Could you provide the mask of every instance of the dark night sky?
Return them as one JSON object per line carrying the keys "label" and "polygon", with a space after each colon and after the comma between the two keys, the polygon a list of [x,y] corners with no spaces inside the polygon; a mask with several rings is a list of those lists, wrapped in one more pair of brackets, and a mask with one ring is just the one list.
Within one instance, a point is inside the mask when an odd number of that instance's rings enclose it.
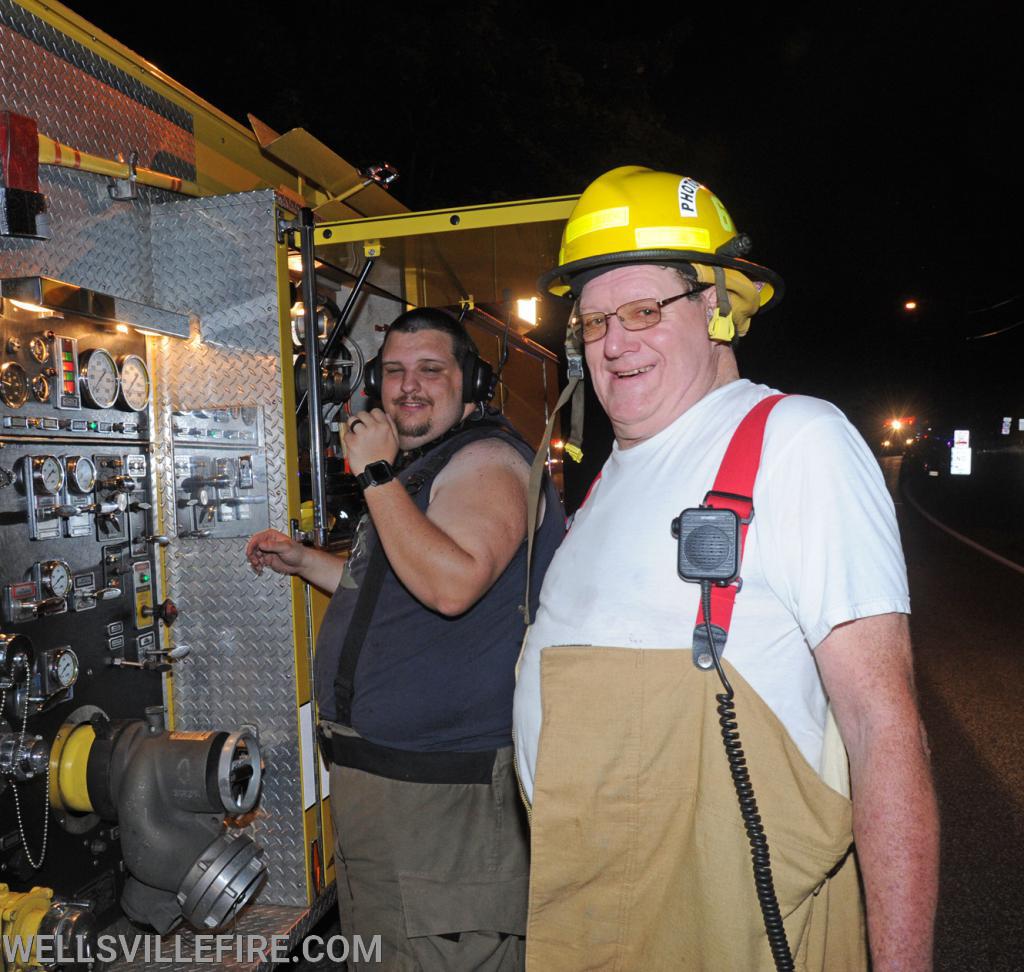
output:
{"label": "dark night sky", "polygon": [[[1024,320],[1024,276],[1020,271],[1022,211],[1017,143],[1022,81],[1020,38],[997,10],[981,3],[941,12],[933,5],[811,7],[746,15],[739,6],[680,5],[678,15],[641,14],[647,5],[598,2],[577,5],[486,0],[408,3],[206,4],[201,15],[144,27],[137,3],[69,1],[71,7],[241,122],[250,111],[280,131],[302,125],[355,165],[387,159],[402,172],[393,193],[413,209],[579,192],[593,177],[618,164],[640,163],[693,175],[714,189],[755,244],[752,257],[780,271],[788,285],[782,306],[756,322],[740,350],[741,370],[758,381],[834,399],[869,435],[887,413],[904,412],[946,423],[1024,413],[1017,363],[1024,343],[1024,326],[981,341],[968,338]],[[907,296],[922,302],[913,316],[900,309]]]}

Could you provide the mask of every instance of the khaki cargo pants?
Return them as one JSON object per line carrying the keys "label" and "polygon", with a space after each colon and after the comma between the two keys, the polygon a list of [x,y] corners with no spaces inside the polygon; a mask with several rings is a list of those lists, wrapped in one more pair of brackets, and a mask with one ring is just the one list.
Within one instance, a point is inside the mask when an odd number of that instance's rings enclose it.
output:
{"label": "khaki cargo pants", "polygon": [[406,972],[512,972],[523,968],[528,865],[526,822],[508,747],[497,752],[491,784],[431,784],[396,781],[349,768],[331,766],[330,779],[341,931],[346,936],[358,934],[367,946],[374,935],[382,935],[381,968]]}
{"label": "khaki cargo pants", "polygon": [[[774,968],[753,883],[750,851],[721,738],[715,695],[722,688],[717,675],[694,668],[690,651],[579,647],[559,647],[542,652],[541,683],[543,714],[531,822],[532,863],[527,941],[527,968],[532,972],[704,970],[711,972],[757,972]],[[852,841],[850,800],[822,782],[761,698],[725,663],[734,691],[740,735],[770,849],[775,887],[797,970],[837,972],[867,968],[864,920],[854,857],[847,853]]]}

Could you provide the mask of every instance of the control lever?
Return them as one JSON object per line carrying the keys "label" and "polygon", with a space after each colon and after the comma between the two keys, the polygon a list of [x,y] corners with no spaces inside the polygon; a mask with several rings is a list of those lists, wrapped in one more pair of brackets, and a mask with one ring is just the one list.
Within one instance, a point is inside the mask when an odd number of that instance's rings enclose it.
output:
{"label": "control lever", "polygon": [[67,608],[67,602],[65,597],[61,596],[53,596],[34,602],[23,602],[22,606],[26,609],[30,609],[35,611],[37,615],[48,615],[60,612]]}
{"label": "control lever", "polygon": [[112,517],[126,509],[126,503],[114,501],[115,502],[98,502],[80,505],[66,504],[56,506],[51,508],[52,514],[64,518],[92,513],[102,517]]}
{"label": "control lever", "polygon": [[156,534],[142,537],[143,542],[147,544],[154,544],[163,547],[169,546],[170,538],[165,535],[154,535]]}
{"label": "control lever", "polygon": [[76,592],[76,596],[86,599],[97,600],[110,600],[122,596],[123,590],[119,587],[112,586],[92,591],[88,591]]}
{"label": "control lever", "polygon": [[130,509],[134,512],[142,512],[152,510],[152,504],[140,501],[135,501],[131,503]]}
{"label": "control lever", "polygon": [[106,658],[106,664],[116,667],[127,667],[160,672],[166,672],[171,670],[171,665],[167,662],[161,662],[151,658],[141,662],[131,661],[118,657]]}
{"label": "control lever", "polygon": [[210,536],[212,532],[210,529],[199,529],[191,531],[185,532],[179,534],[179,538],[206,538]]}
{"label": "control lever", "polygon": [[207,477],[197,476],[188,477],[181,482],[179,488],[188,492],[198,493],[200,489],[207,487],[225,488],[233,484],[234,478],[222,474]]}
{"label": "control lever", "polygon": [[186,658],[191,652],[191,645],[183,644],[169,650],[158,648],[146,649],[145,654],[154,658],[161,656],[166,656],[166,660],[171,661],[176,661]]}
{"label": "control lever", "polygon": [[52,515],[66,519],[93,511],[93,509],[97,504],[78,505],[68,504],[64,504],[53,507],[50,511]]}
{"label": "control lever", "polygon": [[99,487],[107,491],[131,493],[138,489],[138,484],[136,480],[127,475],[118,475],[98,482]]}

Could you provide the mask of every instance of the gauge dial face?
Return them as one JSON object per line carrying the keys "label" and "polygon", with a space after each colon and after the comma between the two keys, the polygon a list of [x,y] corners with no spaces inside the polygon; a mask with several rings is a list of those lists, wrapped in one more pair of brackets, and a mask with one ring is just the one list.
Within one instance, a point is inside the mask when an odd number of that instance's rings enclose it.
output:
{"label": "gauge dial face", "polygon": [[75,492],[82,494],[87,494],[92,492],[95,486],[97,475],[95,465],[91,459],[82,456],[68,458],[66,465],[70,483]]}
{"label": "gauge dial face", "polygon": [[145,410],[149,403],[151,390],[150,376],[146,365],[142,358],[137,355],[132,354],[124,357],[121,361],[120,371],[121,393],[122,400],[129,409],[138,412]]}
{"label": "gauge dial face", "polygon": [[45,363],[49,357],[49,346],[43,338],[35,337],[29,341],[29,349],[32,356],[35,360],[41,363]]}
{"label": "gauge dial face", "polygon": [[77,657],[69,648],[58,653],[53,665],[53,671],[60,685],[67,689],[77,678],[78,672],[78,662]]}
{"label": "gauge dial face", "polygon": [[32,392],[36,400],[40,402],[48,402],[50,393],[50,383],[44,375],[36,375],[31,380],[31,386]]}
{"label": "gauge dial face", "polygon": [[71,588],[72,582],[72,576],[68,564],[62,561],[56,560],[47,562],[42,565],[41,574],[43,583],[50,593],[59,597],[65,596]]}
{"label": "gauge dial face", "polygon": [[100,347],[86,352],[80,357],[80,381],[84,397],[91,406],[104,409],[112,407],[118,398],[120,383],[116,364],[110,353]]}
{"label": "gauge dial face", "polygon": [[11,361],[0,366],[0,400],[10,407],[19,408],[27,402],[29,391],[29,384],[25,370],[18,364]]}
{"label": "gauge dial face", "polygon": [[32,461],[34,481],[37,487],[44,492],[53,495],[58,494],[64,483],[64,471],[59,461],[53,455],[35,456]]}

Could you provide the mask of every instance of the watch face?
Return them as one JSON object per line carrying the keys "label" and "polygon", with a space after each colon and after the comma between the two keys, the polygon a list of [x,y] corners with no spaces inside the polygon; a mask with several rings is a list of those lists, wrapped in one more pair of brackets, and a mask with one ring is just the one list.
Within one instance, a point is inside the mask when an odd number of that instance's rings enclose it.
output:
{"label": "watch face", "polygon": [[365,480],[365,485],[370,486],[383,485],[392,480],[394,476],[393,470],[390,464],[385,460],[380,460],[368,464],[364,470],[363,476]]}

